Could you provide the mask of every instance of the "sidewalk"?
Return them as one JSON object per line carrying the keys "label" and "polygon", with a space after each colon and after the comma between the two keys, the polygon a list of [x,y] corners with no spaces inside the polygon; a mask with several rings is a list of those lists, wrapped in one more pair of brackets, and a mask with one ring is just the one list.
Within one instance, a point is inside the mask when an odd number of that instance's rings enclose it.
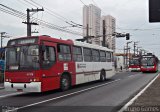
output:
{"label": "sidewalk", "polygon": [[125,112],[160,112],[160,76],[150,85],[152,86],[149,86],[145,92],[134,101],[132,105],[129,106]]}
{"label": "sidewalk", "polygon": [[129,71],[125,69],[119,70],[121,69],[117,69],[116,71],[115,69],[116,73],[127,72]]}

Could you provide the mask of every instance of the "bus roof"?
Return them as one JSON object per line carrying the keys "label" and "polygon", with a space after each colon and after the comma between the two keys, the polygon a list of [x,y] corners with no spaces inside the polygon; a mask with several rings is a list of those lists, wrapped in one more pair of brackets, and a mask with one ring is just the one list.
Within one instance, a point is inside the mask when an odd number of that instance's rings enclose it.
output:
{"label": "bus roof", "polygon": [[9,42],[12,41],[21,39],[25,39],[29,38],[27,39],[34,38],[39,38],[39,40],[49,41],[52,42],[66,44],[79,46],[84,47],[95,49],[103,50],[113,52],[113,50],[109,49],[106,47],[104,47],[97,45],[87,43],[78,41],[73,41],[69,39],[67,40],[60,39],[52,37],[45,35],[41,35],[43,36],[38,36],[24,37],[16,38],[9,41]]}
{"label": "bus roof", "polygon": [[113,50],[109,49],[106,47],[101,46],[93,44],[85,43],[86,42],[73,41],[74,45],[84,47],[95,49],[103,50],[113,52]]}

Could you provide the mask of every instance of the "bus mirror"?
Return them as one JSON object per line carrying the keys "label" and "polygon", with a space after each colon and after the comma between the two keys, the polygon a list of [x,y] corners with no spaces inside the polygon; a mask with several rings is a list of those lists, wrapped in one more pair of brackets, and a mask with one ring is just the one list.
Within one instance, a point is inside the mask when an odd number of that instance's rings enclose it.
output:
{"label": "bus mirror", "polygon": [[42,51],[45,52],[46,48],[46,46],[44,45],[42,45]]}

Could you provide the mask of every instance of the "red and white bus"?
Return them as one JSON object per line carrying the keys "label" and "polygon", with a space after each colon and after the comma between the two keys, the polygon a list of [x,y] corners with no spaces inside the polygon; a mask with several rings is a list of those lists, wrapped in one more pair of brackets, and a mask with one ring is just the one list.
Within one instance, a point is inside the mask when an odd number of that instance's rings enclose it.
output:
{"label": "red and white bus", "polygon": [[134,58],[130,59],[129,64],[129,70],[132,71],[141,71],[141,57],[139,56],[135,56],[137,57],[132,57]]}
{"label": "red and white bus", "polygon": [[158,70],[158,65],[159,61],[157,57],[154,55],[150,53],[146,54],[148,55],[143,55],[141,61],[142,65],[141,66],[141,71],[144,72],[157,72]]}
{"label": "red and white bus", "polygon": [[31,37],[25,37],[14,39],[9,41],[6,48],[6,61],[5,80],[4,84],[7,91],[13,91],[36,92],[42,92],[57,89],[59,88],[63,90],[67,90],[71,86],[97,80],[103,81],[107,78],[112,77],[115,73],[113,58],[113,51],[105,47],[100,46],[91,44],[85,43],[69,40],[63,40],[54,38],[47,36],[35,36]]}

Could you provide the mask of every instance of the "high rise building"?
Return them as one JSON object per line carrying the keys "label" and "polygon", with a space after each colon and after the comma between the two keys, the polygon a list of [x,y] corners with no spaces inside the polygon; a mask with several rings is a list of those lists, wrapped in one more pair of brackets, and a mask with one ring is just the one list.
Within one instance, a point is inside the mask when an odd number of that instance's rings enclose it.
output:
{"label": "high rise building", "polygon": [[[115,52],[116,45],[116,41],[115,36],[111,35],[115,33],[113,32],[116,32],[116,19],[110,15],[106,15],[108,16],[102,16],[101,21],[101,25],[102,27],[103,25],[103,19],[105,22],[106,36],[106,42],[105,42],[108,48],[113,49]],[[102,33],[103,29],[101,26],[101,35],[103,34],[103,31]],[[101,40],[102,42],[102,37]]]}
{"label": "high rise building", "polygon": [[100,36],[100,25],[101,13],[101,9],[96,6],[92,4],[89,5],[85,5],[83,8],[83,27],[84,25],[83,30],[83,36],[86,37],[87,35],[87,25],[88,27],[88,36],[92,36],[94,37],[90,40],[92,44],[95,44],[100,45],[100,37],[97,36]]}

